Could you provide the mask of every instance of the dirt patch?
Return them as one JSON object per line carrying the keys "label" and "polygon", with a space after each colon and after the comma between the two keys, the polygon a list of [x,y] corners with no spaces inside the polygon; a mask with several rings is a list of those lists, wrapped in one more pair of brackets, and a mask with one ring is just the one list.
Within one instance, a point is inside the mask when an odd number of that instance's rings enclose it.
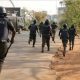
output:
{"label": "dirt patch", "polygon": [[75,46],[73,51],[69,51],[68,49],[65,57],[62,56],[62,48],[59,49],[61,50],[59,50],[55,53],[55,57],[54,55],[51,62],[51,69],[55,69],[57,74],[57,79],[55,80],[80,80],[80,42],[78,38],[75,43]]}

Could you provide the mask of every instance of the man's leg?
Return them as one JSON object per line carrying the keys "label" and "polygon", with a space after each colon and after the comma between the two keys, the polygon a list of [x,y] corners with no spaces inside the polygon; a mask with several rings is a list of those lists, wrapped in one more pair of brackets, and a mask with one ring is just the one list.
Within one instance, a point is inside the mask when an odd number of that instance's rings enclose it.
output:
{"label": "man's leg", "polygon": [[63,56],[65,57],[66,50],[67,44],[66,40],[62,39],[63,49]]}
{"label": "man's leg", "polygon": [[43,35],[42,37],[42,52],[44,52],[45,41],[45,37]]}
{"label": "man's leg", "polygon": [[5,56],[5,54],[7,50],[7,43],[0,43],[0,71],[1,73],[2,66],[4,62]]}
{"label": "man's leg", "polygon": [[74,47],[74,37],[72,40],[72,51]]}
{"label": "man's leg", "polygon": [[46,41],[47,45],[47,50],[50,51],[50,39],[49,37]]}
{"label": "man's leg", "polygon": [[30,33],[29,38],[28,44],[30,44],[30,43],[32,39],[32,35]]}
{"label": "man's leg", "polygon": [[33,47],[35,47],[36,37],[36,35],[33,35]]}
{"label": "man's leg", "polygon": [[71,43],[72,43],[71,39],[69,39],[69,50],[71,50]]}
{"label": "man's leg", "polygon": [[53,40],[55,44],[55,31],[53,31],[52,34],[52,42]]}

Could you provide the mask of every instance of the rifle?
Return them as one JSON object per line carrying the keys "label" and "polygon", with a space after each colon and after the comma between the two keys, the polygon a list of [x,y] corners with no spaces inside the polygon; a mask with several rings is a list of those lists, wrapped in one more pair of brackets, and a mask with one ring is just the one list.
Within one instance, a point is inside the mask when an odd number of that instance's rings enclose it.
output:
{"label": "rifle", "polygon": [[5,57],[6,57],[8,52],[12,45],[12,43],[10,43],[9,47],[8,47],[6,52],[4,56]]}

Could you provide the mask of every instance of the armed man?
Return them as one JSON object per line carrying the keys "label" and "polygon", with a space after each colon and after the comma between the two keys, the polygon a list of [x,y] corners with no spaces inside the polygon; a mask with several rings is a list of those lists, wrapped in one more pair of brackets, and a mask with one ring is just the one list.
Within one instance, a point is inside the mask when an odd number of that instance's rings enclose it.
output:
{"label": "armed man", "polygon": [[55,40],[56,28],[58,27],[54,21],[51,25],[52,35],[52,42],[53,40],[55,44]]}
{"label": "armed man", "polygon": [[42,30],[41,34],[42,32],[42,52],[44,52],[44,47],[46,43],[47,45],[47,49],[49,52],[50,48],[50,40],[51,30],[49,22],[49,20],[46,20],[43,26],[41,32]]}
{"label": "armed man", "polygon": [[74,46],[75,37],[77,34],[74,24],[72,24],[71,27],[70,26],[68,33],[69,31],[69,50],[73,50]]}
{"label": "armed man", "polygon": [[30,34],[28,43],[30,44],[31,41],[33,41],[33,47],[35,47],[36,37],[36,32],[38,32],[38,29],[36,24],[36,20],[33,20],[33,23],[27,28],[30,30]]}
{"label": "armed man", "polygon": [[63,49],[64,49],[63,51],[63,55],[65,58],[66,49],[68,41],[69,34],[68,33],[67,25],[65,24],[64,23],[63,28],[60,29],[59,34],[61,41],[62,39]]}
{"label": "armed man", "polygon": [[9,49],[7,45],[7,43],[9,32],[10,30],[12,32],[12,36],[10,41],[12,45],[14,42],[15,32],[15,28],[14,27],[10,21],[7,17],[7,14],[5,8],[1,7],[0,8],[0,70],[1,72],[1,68],[3,61],[4,63],[4,60],[7,55],[8,49]]}

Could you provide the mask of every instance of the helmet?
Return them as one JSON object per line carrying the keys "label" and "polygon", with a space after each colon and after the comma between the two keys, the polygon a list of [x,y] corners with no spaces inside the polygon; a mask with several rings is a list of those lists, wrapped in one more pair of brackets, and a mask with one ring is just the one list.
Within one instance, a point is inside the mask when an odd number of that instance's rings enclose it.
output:
{"label": "helmet", "polygon": [[71,28],[74,28],[75,27],[73,23],[71,26]]}
{"label": "helmet", "polygon": [[54,21],[53,24],[56,24]]}
{"label": "helmet", "polygon": [[67,28],[67,24],[63,24],[63,28]]}
{"label": "helmet", "polygon": [[7,16],[5,8],[1,7],[0,8],[0,15],[2,15]]}
{"label": "helmet", "polygon": [[36,20],[33,20],[33,23],[36,24]]}
{"label": "helmet", "polygon": [[47,18],[45,21],[46,26],[47,25],[49,25],[49,20]]}

